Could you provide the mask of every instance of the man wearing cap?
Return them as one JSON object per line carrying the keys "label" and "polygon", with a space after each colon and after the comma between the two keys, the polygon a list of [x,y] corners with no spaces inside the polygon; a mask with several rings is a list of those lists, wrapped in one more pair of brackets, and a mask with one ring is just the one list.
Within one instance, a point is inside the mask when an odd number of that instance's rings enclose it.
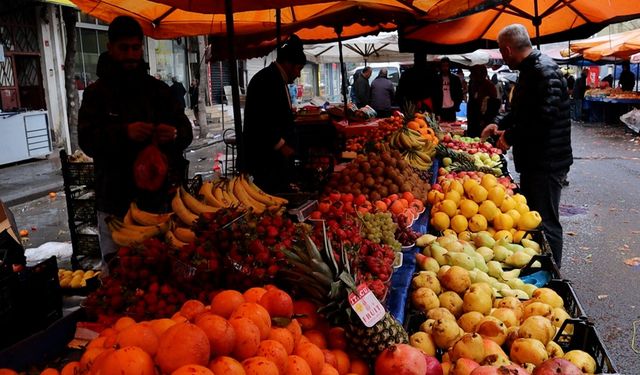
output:
{"label": "man wearing cap", "polygon": [[302,43],[298,37],[294,35],[279,49],[276,61],[256,74],[250,81],[247,92],[243,133],[244,141],[244,160],[240,160],[240,168],[254,177],[254,182],[264,190],[270,193],[286,192],[291,177],[288,172],[295,151],[291,143],[294,123],[294,118],[288,86],[299,76],[306,63]]}

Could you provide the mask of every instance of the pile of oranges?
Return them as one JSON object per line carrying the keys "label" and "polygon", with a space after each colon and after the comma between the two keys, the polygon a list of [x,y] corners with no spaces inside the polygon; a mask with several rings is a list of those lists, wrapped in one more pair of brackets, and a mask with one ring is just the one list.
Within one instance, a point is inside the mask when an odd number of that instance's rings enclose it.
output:
{"label": "pile of oranges", "polygon": [[[368,363],[346,353],[347,347],[343,328],[331,327],[316,314],[316,305],[304,300],[295,301],[285,292],[273,286],[250,288],[244,294],[234,290],[225,290],[215,294],[209,305],[197,300],[188,300],[173,317],[137,322],[129,317],[122,317],[89,343],[79,361],[70,362],[60,370],[47,368],[40,375],[76,375],[80,374],[121,375],[133,374],[140,375],[172,374],[181,375],[365,375],[370,373]],[[15,375],[15,371],[0,369],[1,375]]]}

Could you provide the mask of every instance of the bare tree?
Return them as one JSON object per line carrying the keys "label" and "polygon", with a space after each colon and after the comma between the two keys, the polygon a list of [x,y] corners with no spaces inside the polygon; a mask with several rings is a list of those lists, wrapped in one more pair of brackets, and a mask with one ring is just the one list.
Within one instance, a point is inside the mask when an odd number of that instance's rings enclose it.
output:
{"label": "bare tree", "polygon": [[65,90],[67,97],[67,113],[71,147],[71,153],[78,148],[78,134],[77,127],[78,121],[79,97],[76,85],[75,76],[76,38],[77,40],[76,25],[78,17],[76,8],[62,6],[62,16],[64,21],[66,34],[66,50],[64,63],[65,79]]}
{"label": "bare tree", "polygon": [[206,106],[207,90],[209,86],[208,65],[209,63],[206,54],[206,36],[198,36],[197,39],[198,39],[199,69],[198,94],[198,110],[197,120],[200,127],[200,138],[205,138],[208,132],[210,132],[211,128],[207,122]]}

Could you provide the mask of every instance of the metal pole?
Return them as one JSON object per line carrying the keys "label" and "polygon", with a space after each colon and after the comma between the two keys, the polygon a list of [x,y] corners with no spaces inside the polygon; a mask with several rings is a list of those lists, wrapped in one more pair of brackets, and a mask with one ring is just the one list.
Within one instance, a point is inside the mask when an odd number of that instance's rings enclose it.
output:
{"label": "metal pole", "polygon": [[276,34],[277,48],[278,52],[280,50],[281,42],[281,9],[277,7],[276,12]]}
{"label": "metal pole", "polygon": [[341,90],[343,98],[344,108],[344,113],[346,118],[347,110],[346,112],[348,102],[347,101],[347,92],[345,82],[345,76],[346,74],[344,65],[343,54],[343,48],[341,36],[342,30],[342,26],[336,26],[335,30],[338,36],[339,57],[341,77]]}
{"label": "metal pole", "polygon": [[231,72],[232,98],[235,130],[236,136],[236,145],[238,162],[241,168],[244,164],[244,146],[242,130],[242,122],[240,108],[238,69],[237,65],[234,42],[234,18],[232,4],[232,0],[225,0],[225,17],[227,29],[228,52],[229,54],[228,58]]}
{"label": "metal pole", "polygon": [[539,28],[541,23],[541,19],[539,17],[538,0],[534,0],[534,12],[535,14],[533,22],[534,25],[536,30],[536,41],[537,49],[540,50],[540,30]]}

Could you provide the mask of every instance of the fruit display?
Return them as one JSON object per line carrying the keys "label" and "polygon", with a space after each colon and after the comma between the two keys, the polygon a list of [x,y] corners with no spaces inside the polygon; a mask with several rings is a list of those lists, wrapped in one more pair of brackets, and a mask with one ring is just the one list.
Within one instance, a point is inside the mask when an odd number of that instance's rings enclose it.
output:
{"label": "fruit display", "polygon": [[478,137],[466,137],[455,135],[445,134],[442,139],[442,144],[451,150],[468,152],[466,153],[473,155],[477,153],[484,153],[491,157],[495,155],[500,155],[503,153],[501,149],[495,147],[489,142],[484,142]]}
{"label": "fruit display", "polygon": [[397,150],[378,154],[372,153],[365,155],[360,155],[343,170],[332,177],[326,188],[326,194],[333,192],[350,193],[355,195],[364,194],[372,202],[378,201],[389,195],[410,192],[417,198],[424,201],[426,194],[430,187],[428,183],[422,180],[413,170]]}
{"label": "fruit display", "polygon": [[360,215],[363,225],[362,229],[363,233],[363,237],[377,244],[382,243],[390,246],[396,251],[400,251],[402,244],[396,239],[395,234],[398,229],[398,225],[393,220],[391,213],[367,213],[361,216]]}
{"label": "fruit display", "polygon": [[88,278],[89,279],[100,276],[101,271],[87,270],[78,270],[74,271],[60,268],[58,271],[58,276],[61,289],[62,288],[71,288],[75,289],[79,288],[86,287]]}
{"label": "fruit display", "polygon": [[447,172],[476,171],[493,174],[498,177],[503,176],[503,163],[499,154],[492,154],[485,152],[477,151],[475,148],[473,154],[463,151],[457,151],[449,148],[441,143],[436,148],[437,154],[442,160],[443,166]]}
{"label": "fruit display", "polygon": [[389,135],[395,132],[402,127],[403,119],[399,115],[383,119],[378,122],[378,126],[371,130],[364,135],[357,136],[347,139],[345,149],[347,151],[352,151],[360,153],[373,152],[377,152],[382,150]]}

